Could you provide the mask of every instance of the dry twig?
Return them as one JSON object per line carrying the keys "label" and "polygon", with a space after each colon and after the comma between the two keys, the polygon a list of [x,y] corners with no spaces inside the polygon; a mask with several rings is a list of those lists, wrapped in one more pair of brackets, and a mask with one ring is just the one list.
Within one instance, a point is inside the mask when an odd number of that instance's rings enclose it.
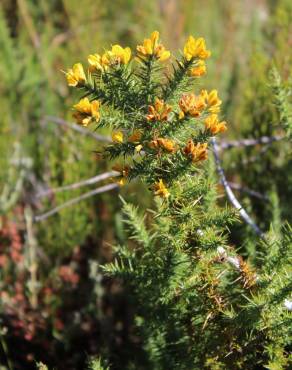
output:
{"label": "dry twig", "polygon": [[274,142],[279,141],[284,139],[284,136],[278,135],[274,136],[270,136],[272,137],[267,136],[263,136],[256,139],[245,139],[230,141],[221,141],[217,144],[217,148],[221,150],[235,148],[241,147],[254,146],[260,144],[270,144]]}
{"label": "dry twig", "polygon": [[265,195],[262,194],[258,192],[248,188],[236,183],[230,182],[228,182],[229,185],[232,189],[237,190],[241,192],[246,193],[251,196],[260,199],[265,200],[269,200],[269,198]]}
{"label": "dry twig", "polygon": [[221,165],[221,163],[218,152],[218,148],[215,137],[214,136],[211,140],[217,171],[221,180],[221,182],[225,189],[227,196],[234,207],[238,210],[240,215],[245,222],[251,227],[258,236],[264,239],[264,234],[261,230],[251,218],[239,202],[235,196],[233,192],[226,179],[225,174]]}
{"label": "dry twig", "polygon": [[40,215],[35,216],[34,221],[36,222],[40,222],[57,213],[63,209],[70,206],[75,204],[92,196],[109,191],[115,189],[119,188],[119,185],[115,183],[111,183],[111,184],[106,185],[90,191],[68,201],[52,209],[51,210]]}
{"label": "dry twig", "polygon": [[69,190],[73,190],[84,186],[91,185],[104,180],[112,177],[116,177],[120,175],[120,173],[116,171],[109,171],[85,180],[68,185],[63,186],[56,188],[49,189],[39,193],[35,196],[38,198],[44,197],[55,193]]}
{"label": "dry twig", "polygon": [[79,133],[85,136],[89,136],[95,139],[96,141],[103,142],[111,143],[112,141],[110,137],[109,136],[97,134],[76,124],[72,122],[69,122],[57,117],[51,116],[46,116],[43,119],[43,123],[47,123],[51,122],[63,127],[67,127],[74,130]]}

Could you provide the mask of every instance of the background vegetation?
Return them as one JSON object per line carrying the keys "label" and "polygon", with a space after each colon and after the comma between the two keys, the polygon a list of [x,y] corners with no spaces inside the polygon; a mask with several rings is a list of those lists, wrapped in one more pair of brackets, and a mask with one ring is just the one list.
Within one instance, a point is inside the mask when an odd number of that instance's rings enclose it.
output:
{"label": "background vegetation", "polygon": [[[285,87],[291,86],[292,54],[292,5],[290,0],[242,0],[238,1],[192,0],[118,0],[113,2],[97,0],[38,0],[1,0],[0,7],[0,90],[1,95],[0,176],[0,320],[0,363],[4,369],[36,369],[36,362],[46,363],[49,368],[66,369],[84,369],[90,356],[101,356],[108,359],[113,369],[127,369],[135,362],[143,370],[144,358],[140,338],[133,328],[134,306],[126,289],[119,280],[103,278],[98,264],[112,260],[112,244],[126,240],[118,192],[127,200],[145,209],[153,204],[151,195],[145,187],[138,183],[81,201],[37,223],[35,217],[86,192],[87,188],[51,193],[52,189],[93,177],[110,169],[109,164],[99,159],[100,146],[93,137],[82,135],[63,123],[72,120],[70,110],[75,98],[68,88],[62,72],[77,61],[84,62],[88,55],[116,43],[133,47],[154,29],[159,29],[165,45],[175,52],[189,34],[204,36],[212,53],[204,83],[208,89],[217,88],[224,103],[223,113],[229,127],[225,140],[283,135],[281,117],[275,104],[275,84],[270,77],[273,66],[278,68]],[[268,145],[243,146],[225,150],[220,154],[228,178],[241,202],[262,230],[273,232],[275,238],[280,236],[280,225],[286,220],[292,222],[292,210],[289,204],[292,193],[291,149],[287,143],[276,141]],[[252,259],[255,253],[257,237],[244,222],[231,226],[230,242],[239,247],[241,255]],[[222,205],[226,202],[223,189],[219,188]]]}

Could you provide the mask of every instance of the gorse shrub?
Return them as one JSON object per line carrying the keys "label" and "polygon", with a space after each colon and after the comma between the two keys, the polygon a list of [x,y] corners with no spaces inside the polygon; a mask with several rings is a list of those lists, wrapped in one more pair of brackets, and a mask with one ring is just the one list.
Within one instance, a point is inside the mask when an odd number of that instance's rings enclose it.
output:
{"label": "gorse shrub", "polygon": [[[175,186],[175,181],[179,179],[179,183],[194,165],[206,159],[208,139],[215,134],[226,130],[226,123],[218,120],[221,102],[215,89],[210,92],[203,90],[197,95],[191,92],[193,82],[206,72],[205,60],[210,56],[203,39],[189,38],[185,45],[182,59],[175,62],[173,72],[163,73],[162,63],[170,58],[170,53],[159,41],[157,32],[153,32],[150,37],[137,47],[137,55],[138,67],[131,61],[131,49],[115,45],[102,55],[95,54],[88,57],[89,71],[87,77],[81,64],[75,64],[67,74],[68,84],[84,90],[85,94],[78,104],[74,105],[74,116],[79,124],[86,126],[92,122],[98,122],[99,128],[110,124],[113,129],[112,137],[114,144],[107,147],[106,151],[111,159],[123,156],[131,159],[131,163],[119,171],[127,178],[132,179],[137,177],[142,178],[163,198],[167,198],[170,194],[168,187]],[[91,100],[87,99],[90,94]]]}
{"label": "gorse shrub", "polygon": [[143,215],[139,210],[123,201],[125,220],[131,237],[137,245],[128,244],[115,247],[117,259],[103,267],[105,273],[123,280],[129,285],[136,301],[136,326],[141,338],[147,361],[139,365],[134,358],[128,368],[171,369],[234,369],[283,368],[288,365],[289,340],[291,333],[289,322],[289,285],[286,280],[292,264],[288,253],[291,246],[291,231],[288,226],[282,230],[283,240],[273,244],[266,238],[260,246],[257,260],[253,266],[248,259],[243,259],[228,242],[228,226],[237,218],[233,210],[219,208],[216,201],[218,196],[212,160],[208,160],[209,140],[227,129],[227,124],[219,118],[221,101],[216,90],[194,92],[197,80],[206,73],[206,61],[210,56],[203,38],[188,38],[179,57],[175,59],[159,40],[159,33],[155,31],[138,47],[134,58],[130,49],[115,45],[102,54],[95,54],[88,57],[89,66],[86,72],[79,62],[66,73],[68,84],[80,90],[83,96],[73,108],[76,121],[83,126],[102,127],[109,126],[112,130],[112,143],[104,148],[105,157],[117,161],[114,168],[120,173],[119,185],[134,179],[143,180],[156,197],[156,209]]}

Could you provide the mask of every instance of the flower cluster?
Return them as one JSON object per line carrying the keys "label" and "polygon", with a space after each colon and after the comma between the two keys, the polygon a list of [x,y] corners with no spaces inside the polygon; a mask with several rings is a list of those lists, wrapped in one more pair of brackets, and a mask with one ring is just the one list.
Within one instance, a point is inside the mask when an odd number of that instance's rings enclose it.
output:
{"label": "flower cluster", "polygon": [[113,65],[128,64],[131,58],[131,49],[128,47],[124,48],[119,45],[113,45],[111,50],[107,51],[101,55],[97,54],[89,55],[88,58],[89,68],[90,72],[101,71],[106,71],[109,67]]}
{"label": "flower cluster", "polygon": [[204,39],[202,38],[195,39],[193,36],[189,36],[186,43],[184,47],[184,55],[185,57],[188,61],[194,58],[198,58],[204,60],[210,57],[211,53],[211,52],[206,49],[206,44]]}
{"label": "flower cluster", "polygon": [[180,100],[179,101],[179,106],[181,110],[179,114],[179,118],[183,118],[187,115],[188,116],[195,117],[199,117],[206,106],[205,100],[201,95],[197,96],[194,94],[183,94]]}
{"label": "flower cluster", "polygon": [[142,59],[144,59],[150,56],[156,59],[161,62],[165,61],[165,60],[169,59],[170,55],[170,51],[166,50],[164,46],[163,45],[159,43],[159,31],[155,31],[151,34],[150,38],[144,39],[143,45],[138,45],[137,48],[138,56]]}
{"label": "flower cluster", "polygon": [[[183,57],[173,65],[173,75],[167,75],[167,78],[160,78],[156,73],[162,69],[160,63],[170,58],[170,53],[159,40],[159,34],[156,30],[137,47],[136,58],[132,58],[131,48],[114,45],[102,54],[91,54],[88,58],[88,79],[81,64],[76,64],[67,73],[68,84],[85,90],[87,96],[74,106],[74,117],[80,125],[87,126],[93,122],[106,125],[108,113],[113,124],[112,143],[105,149],[111,158],[133,156],[131,164],[120,166],[121,177],[119,181],[120,186],[125,183],[126,178],[143,177],[158,196],[168,198],[172,195],[171,188],[172,183],[186,172],[191,165],[197,165],[208,158],[208,141],[211,136],[224,132],[227,128],[225,121],[220,121],[218,115],[222,103],[218,96],[217,90],[194,92],[189,88],[195,77],[202,77],[206,72],[205,60],[210,56],[204,39],[190,36],[183,47]],[[189,124],[188,136],[179,134]],[[140,65],[131,67],[137,58]],[[202,136],[196,137],[200,131]],[[176,89],[176,94],[170,93]],[[115,111],[118,115],[114,119]]]}

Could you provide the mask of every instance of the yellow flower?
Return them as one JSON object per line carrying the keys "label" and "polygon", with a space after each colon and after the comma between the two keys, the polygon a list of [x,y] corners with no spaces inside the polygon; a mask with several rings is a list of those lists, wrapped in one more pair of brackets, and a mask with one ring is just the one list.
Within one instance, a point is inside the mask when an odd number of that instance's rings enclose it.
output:
{"label": "yellow flower", "polygon": [[84,84],[86,80],[86,78],[83,67],[81,63],[76,63],[71,70],[70,68],[66,74],[67,81],[69,86],[73,86],[73,87]]}
{"label": "yellow flower", "polygon": [[148,113],[149,113],[146,118],[149,121],[166,121],[168,118],[168,114],[172,111],[172,107],[164,102],[164,101],[157,98],[156,98],[155,102],[153,106],[151,104],[148,108]]}
{"label": "yellow flower", "polygon": [[152,149],[157,149],[161,148],[167,151],[168,152],[172,153],[176,151],[176,147],[175,143],[171,140],[169,139],[159,138],[155,140],[153,140],[147,145]]}
{"label": "yellow flower", "polygon": [[185,116],[184,112],[182,111],[180,111],[178,117],[180,120],[184,118]]}
{"label": "yellow flower", "polygon": [[196,77],[200,77],[206,74],[206,66],[204,61],[202,60],[200,60],[195,67],[191,68],[190,73],[191,76]]}
{"label": "yellow flower", "polygon": [[139,142],[142,136],[141,132],[138,130],[134,130],[132,134],[128,137],[128,141],[132,143]]}
{"label": "yellow flower", "polygon": [[111,63],[126,64],[130,61],[131,55],[131,50],[129,47],[123,48],[119,45],[113,45],[111,51],[108,51],[108,55],[111,61]]}
{"label": "yellow flower", "polygon": [[209,112],[213,113],[215,114],[220,112],[220,107],[222,103],[223,102],[219,99],[217,90],[212,90],[209,94],[206,90],[202,90],[200,94],[200,95],[205,102],[208,107]]}
{"label": "yellow flower", "polygon": [[198,117],[202,114],[201,113],[206,106],[206,104],[204,100],[201,96],[197,96],[194,94],[183,94],[180,100],[179,101],[179,107],[180,107],[183,114],[179,113],[179,118],[183,118],[185,114],[186,115],[189,115],[193,117]]}
{"label": "yellow flower", "polygon": [[189,37],[186,42],[184,48],[184,54],[185,58],[189,61],[194,58],[205,59],[209,58],[211,54],[211,52],[207,50],[206,51],[206,46],[204,38],[200,38],[196,39],[192,36],[189,36]]}
{"label": "yellow flower", "polygon": [[227,130],[226,123],[225,121],[219,122],[217,114],[211,114],[210,116],[205,119],[205,126],[211,133],[215,135],[218,133],[219,133],[223,132]]}
{"label": "yellow flower", "polygon": [[114,143],[122,143],[123,141],[124,135],[123,137],[123,132],[121,131],[114,131],[111,136],[112,136],[112,139]]}
{"label": "yellow flower", "polygon": [[99,110],[100,106],[100,102],[96,100],[91,102],[90,102],[88,98],[83,98],[76,104],[72,107],[77,111],[73,114],[73,116],[77,121],[77,123],[86,126],[94,120],[98,122],[100,118],[100,114]]}
{"label": "yellow flower", "polygon": [[167,60],[170,56],[170,52],[166,50],[164,46],[163,45],[158,43],[159,37],[159,33],[158,31],[154,31],[153,33],[152,31],[150,38],[146,39],[144,39],[143,45],[138,45],[137,47],[138,55],[142,58],[144,58],[148,56],[153,56],[158,60],[162,62],[163,61]]}
{"label": "yellow flower", "polygon": [[93,55],[89,55],[88,58],[89,68],[90,72],[95,72],[93,71],[98,70],[102,71],[107,70],[109,65],[109,61],[105,53],[102,56],[98,54],[91,54]]}
{"label": "yellow flower", "polygon": [[169,197],[170,194],[165,185],[162,179],[159,180],[159,181],[154,184],[155,195],[161,196],[161,197],[165,198]]}
{"label": "yellow flower", "polygon": [[207,159],[208,154],[207,151],[207,143],[202,144],[200,143],[199,143],[195,145],[193,141],[194,140],[189,140],[185,148],[184,149],[184,154],[189,157],[191,157],[193,163]]}
{"label": "yellow flower", "polygon": [[213,90],[209,93],[208,98],[209,111],[213,113],[218,113],[220,110],[220,106],[222,103],[222,101],[218,98],[218,94],[217,90]]}
{"label": "yellow flower", "polygon": [[92,73],[95,69],[96,70],[106,71],[110,65],[121,64],[126,64],[130,61],[131,55],[131,50],[129,47],[123,48],[119,45],[113,45],[111,50],[107,51],[102,55],[96,54],[92,54],[88,56],[89,69]]}
{"label": "yellow flower", "polygon": [[138,153],[140,153],[143,147],[140,143],[139,146],[138,144],[135,148],[135,151]]}

